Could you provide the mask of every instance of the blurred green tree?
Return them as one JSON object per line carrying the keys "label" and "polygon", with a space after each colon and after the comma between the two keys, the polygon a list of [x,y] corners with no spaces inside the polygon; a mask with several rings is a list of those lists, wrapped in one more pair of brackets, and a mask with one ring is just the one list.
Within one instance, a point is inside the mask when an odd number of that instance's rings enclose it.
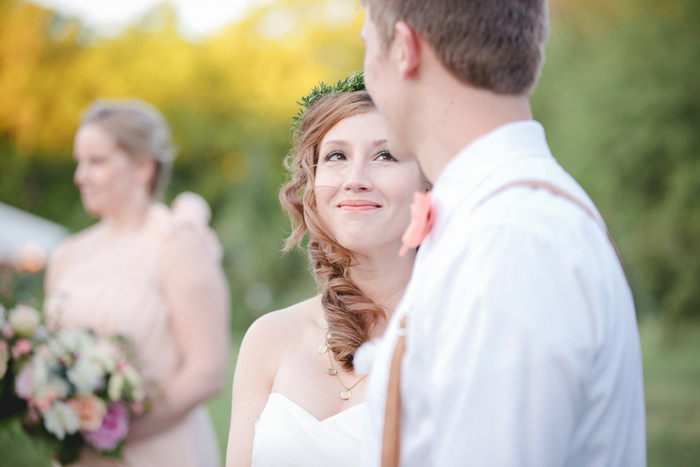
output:
{"label": "blurred green tree", "polygon": [[[0,200],[79,230],[93,222],[83,211],[72,181],[71,143],[81,111],[95,98],[132,96],[146,99],[163,110],[171,124],[180,152],[165,201],[184,189],[199,192],[213,205],[214,223],[225,249],[225,267],[231,283],[234,328],[243,329],[260,313],[284,306],[314,293],[304,257],[295,253],[284,256],[279,252],[288,224],[277,203],[277,191],[284,178],[281,163],[290,145],[289,121],[297,110],[296,101],[320,80],[338,79],[362,67],[363,46],[358,38],[363,14],[359,4],[351,0],[276,0],[249,13],[245,18],[204,39],[192,43],[178,35],[176,13],[166,5],[157,7],[116,37],[104,37],[75,21],[23,1],[0,0]],[[621,0],[613,5],[601,0],[550,0],[553,29],[542,78],[533,98],[535,117],[545,125],[555,156],[586,188],[603,213],[625,259],[640,313],[660,313],[671,322],[700,318],[700,160],[696,155],[700,137],[700,6],[696,0]]]}
{"label": "blurred green tree", "polygon": [[555,156],[587,189],[604,215],[625,259],[639,311],[645,313],[660,313],[671,322],[700,318],[700,216],[700,159],[696,156],[700,143],[700,43],[700,5],[695,0],[675,0],[668,2],[622,2],[606,17],[580,8],[570,16],[558,17],[547,51],[547,63],[534,98],[535,117],[544,122]]}

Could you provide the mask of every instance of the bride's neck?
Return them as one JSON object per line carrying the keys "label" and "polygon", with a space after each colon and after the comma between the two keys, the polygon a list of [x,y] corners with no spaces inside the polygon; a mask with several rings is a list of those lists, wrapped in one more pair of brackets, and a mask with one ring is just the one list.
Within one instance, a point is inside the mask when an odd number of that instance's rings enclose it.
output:
{"label": "bride's neck", "polygon": [[415,255],[413,251],[403,257],[399,257],[395,252],[388,258],[370,258],[366,257],[358,258],[358,264],[351,268],[350,275],[352,279],[368,298],[375,303],[384,307],[387,311],[387,320],[377,325],[373,337],[382,336],[387,323],[401,299],[411,276]]}

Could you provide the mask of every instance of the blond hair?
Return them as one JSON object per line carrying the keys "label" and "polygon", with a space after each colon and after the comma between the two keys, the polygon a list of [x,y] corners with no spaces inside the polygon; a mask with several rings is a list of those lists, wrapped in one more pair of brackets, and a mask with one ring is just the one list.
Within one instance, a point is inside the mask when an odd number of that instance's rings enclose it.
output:
{"label": "blond hair", "polygon": [[157,168],[149,185],[149,189],[152,196],[161,195],[167,182],[175,155],[175,150],[170,129],[164,117],[155,107],[143,101],[129,98],[115,100],[99,99],[93,102],[84,112],[81,118],[80,125],[97,124],[111,135],[119,146],[131,157],[144,157],[154,160]]}

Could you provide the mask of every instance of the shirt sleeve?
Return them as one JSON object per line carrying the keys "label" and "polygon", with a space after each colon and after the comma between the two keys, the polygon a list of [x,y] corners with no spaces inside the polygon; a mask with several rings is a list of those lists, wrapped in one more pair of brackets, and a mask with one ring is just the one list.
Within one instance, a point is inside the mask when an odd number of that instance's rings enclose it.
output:
{"label": "shirt sleeve", "polygon": [[442,261],[426,286],[425,299],[417,302],[416,319],[411,323],[407,340],[407,352],[403,367],[402,393],[415,390],[422,402],[408,409],[408,432],[422,406],[428,413],[428,426],[416,424],[417,433],[426,433],[423,449],[430,465],[441,466],[560,466],[566,464],[567,450],[584,394],[584,376],[590,367],[594,343],[586,281],[588,272],[582,267],[581,254],[551,237],[514,228],[486,227],[471,235],[466,248]]}

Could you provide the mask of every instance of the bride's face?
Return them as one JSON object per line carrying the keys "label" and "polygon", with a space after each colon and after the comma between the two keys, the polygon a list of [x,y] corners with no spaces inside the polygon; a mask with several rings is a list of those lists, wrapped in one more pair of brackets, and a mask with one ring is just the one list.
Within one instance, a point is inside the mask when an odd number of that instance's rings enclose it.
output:
{"label": "bride's face", "polygon": [[146,161],[129,156],[117,143],[114,137],[98,124],[91,123],[83,126],[77,132],[74,143],[74,156],[77,162],[74,180],[80,191],[82,201],[87,212],[96,217],[102,217],[120,211],[126,203],[147,191],[147,177],[145,165]]}
{"label": "bride's face", "polygon": [[398,251],[401,245],[401,237],[410,220],[410,206],[414,192],[422,190],[419,166],[415,160],[401,160],[389,153],[387,145],[387,134],[382,117],[375,109],[368,112],[352,116],[342,120],[329,130],[320,143],[318,164],[316,169],[315,192],[319,217],[332,236],[344,247],[354,253],[369,254],[387,248]]}

